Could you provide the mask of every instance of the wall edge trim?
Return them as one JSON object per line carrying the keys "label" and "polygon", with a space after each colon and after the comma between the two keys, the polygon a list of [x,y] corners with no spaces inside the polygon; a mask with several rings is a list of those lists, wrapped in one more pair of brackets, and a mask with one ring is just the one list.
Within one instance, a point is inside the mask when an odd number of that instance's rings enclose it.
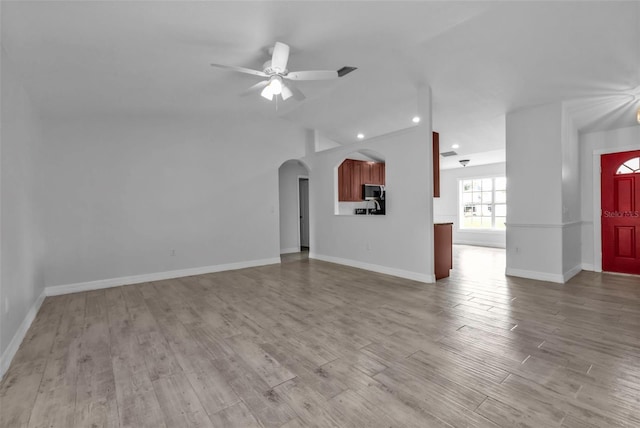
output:
{"label": "wall edge trim", "polygon": [[514,228],[562,228],[580,225],[584,222],[580,220],[581,221],[575,221],[567,222],[552,224],[551,223],[547,224],[523,223],[512,223],[506,222],[507,228],[511,227]]}
{"label": "wall edge trim", "polygon": [[284,254],[297,253],[301,251],[299,247],[293,247],[289,248],[285,248],[280,250],[280,255]]}
{"label": "wall edge trim", "polygon": [[506,249],[506,244],[498,243],[485,242],[481,241],[463,240],[454,240],[453,244],[456,245],[466,245],[484,247]]}
{"label": "wall edge trim", "polygon": [[524,270],[522,269],[507,268],[505,272],[506,276],[512,276],[543,281],[558,283],[564,283],[564,275],[560,274],[555,274],[544,272]]}
{"label": "wall edge trim", "polygon": [[595,271],[595,265],[591,263],[582,263],[581,265],[581,269],[587,271]]}
{"label": "wall edge trim", "polygon": [[45,299],[46,294],[44,289],[29,309],[25,317],[0,358],[0,380],[3,379],[10,365],[36,316]]}
{"label": "wall edge trim", "polygon": [[54,296],[79,292],[95,290],[154,281],[184,277],[224,271],[241,269],[280,263],[280,258],[278,257],[216,265],[190,268],[168,271],[137,275],[84,282],[62,285],[45,287],[46,296]]}
{"label": "wall edge trim", "polygon": [[563,274],[563,282],[565,283],[582,271],[582,265],[580,262],[579,264],[570,269]]}
{"label": "wall edge trim", "polygon": [[309,258],[315,259],[327,262],[339,264],[361,269],[389,275],[425,283],[435,283],[435,274],[425,274],[374,264],[348,259],[324,255],[316,253],[310,253]]}

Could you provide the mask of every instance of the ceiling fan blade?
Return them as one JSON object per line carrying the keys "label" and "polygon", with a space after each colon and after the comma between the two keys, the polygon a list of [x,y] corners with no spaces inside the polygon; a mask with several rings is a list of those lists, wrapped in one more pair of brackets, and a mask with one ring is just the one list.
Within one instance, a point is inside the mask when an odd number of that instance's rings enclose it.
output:
{"label": "ceiling fan blade", "polygon": [[284,76],[286,78],[292,80],[328,80],[344,76],[349,73],[357,69],[357,67],[345,66],[336,71],[325,70],[309,71],[303,71],[291,72]]}
{"label": "ceiling fan blade", "polygon": [[219,68],[226,69],[243,73],[248,74],[254,75],[262,77],[267,77],[269,76],[265,73],[261,71],[246,68],[242,67],[225,65],[217,64],[212,63],[211,66]]}
{"label": "ceiling fan blade", "polygon": [[357,67],[347,66],[343,66],[342,68],[337,71],[339,77],[343,77],[343,76],[352,72],[353,71],[357,70]]}
{"label": "ceiling fan blade", "polygon": [[291,92],[295,100],[300,101],[304,100],[306,98],[305,96],[297,87],[293,82],[288,82],[283,86],[286,86]]}
{"label": "ceiling fan blade", "polygon": [[269,80],[265,80],[257,83],[253,85],[241,93],[240,92],[240,96],[246,96],[258,91],[262,90],[264,88],[269,84]]}
{"label": "ceiling fan blade", "polygon": [[276,42],[273,51],[271,64],[271,68],[277,72],[281,73],[285,71],[287,66],[289,55],[289,46],[285,44],[280,42]]}
{"label": "ceiling fan blade", "polygon": [[337,71],[324,70],[320,71],[303,71],[291,72],[284,76],[286,79],[293,80],[328,80],[338,78],[339,76]]}

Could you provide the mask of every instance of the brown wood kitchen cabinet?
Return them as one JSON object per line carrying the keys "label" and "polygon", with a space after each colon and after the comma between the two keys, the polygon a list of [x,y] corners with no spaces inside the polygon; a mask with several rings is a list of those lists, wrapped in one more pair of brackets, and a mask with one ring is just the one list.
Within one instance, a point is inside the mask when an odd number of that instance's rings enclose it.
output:
{"label": "brown wood kitchen cabinet", "polygon": [[433,197],[440,197],[440,163],[439,156],[440,158],[439,141],[439,132],[433,132],[433,144],[432,148],[433,162],[433,182],[434,184]]}
{"label": "brown wood kitchen cabinet", "polygon": [[353,202],[362,201],[362,184],[385,184],[385,163],[379,162],[371,162],[352,159],[345,159],[338,169],[338,181],[339,201],[349,201]]}
{"label": "brown wood kitchen cabinet", "polygon": [[452,263],[452,231],[453,223],[436,223],[434,226],[434,258],[435,276],[436,280],[448,277],[453,266]]}
{"label": "brown wood kitchen cabinet", "polygon": [[368,163],[369,171],[369,181],[362,184],[385,184],[385,163]]}
{"label": "brown wood kitchen cabinet", "polygon": [[352,189],[353,165],[353,160],[347,158],[340,166],[338,170],[338,179],[339,197],[339,201],[350,201],[352,198]]}
{"label": "brown wood kitchen cabinet", "polygon": [[351,201],[358,201],[362,200],[362,192],[361,188],[363,172],[363,166],[361,161],[354,160],[352,163],[351,189]]}

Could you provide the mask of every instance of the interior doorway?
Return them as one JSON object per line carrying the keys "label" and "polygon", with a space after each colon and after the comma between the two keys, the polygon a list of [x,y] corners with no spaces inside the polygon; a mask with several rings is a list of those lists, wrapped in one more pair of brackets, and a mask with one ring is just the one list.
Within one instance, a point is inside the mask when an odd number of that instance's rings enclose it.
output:
{"label": "interior doorway", "polygon": [[640,211],[640,150],[601,155],[601,223],[602,267],[603,271],[640,275]]}
{"label": "interior doorway", "polygon": [[312,244],[311,239],[312,235],[309,203],[310,197],[310,170],[304,162],[296,159],[292,159],[283,163],[279,169],[279,215],[280,237],[280,254],[298,253],[304,250],[308,250]]}
{"label": "interior doorway", "polygon": [[309,251],[309,179],[304,177],[299,177],[298,180],[299,200],[300,234],[300,251]]}

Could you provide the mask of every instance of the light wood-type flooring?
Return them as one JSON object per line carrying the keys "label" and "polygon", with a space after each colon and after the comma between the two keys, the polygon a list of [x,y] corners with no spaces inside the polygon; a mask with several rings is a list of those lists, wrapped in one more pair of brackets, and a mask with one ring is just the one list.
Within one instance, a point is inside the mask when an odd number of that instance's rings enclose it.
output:
{"label": "light wood-type flooring", "polygon": [[296,256],[287,257],[282,264],[47,298],[0,386],[0,426],[5,427],[278,427],[336,426],[341,427],[640,427],[640,278],[583,272],[564,285],[504,277],[504,251],[458,246],[452,276],[435,284],[424,284]]}

